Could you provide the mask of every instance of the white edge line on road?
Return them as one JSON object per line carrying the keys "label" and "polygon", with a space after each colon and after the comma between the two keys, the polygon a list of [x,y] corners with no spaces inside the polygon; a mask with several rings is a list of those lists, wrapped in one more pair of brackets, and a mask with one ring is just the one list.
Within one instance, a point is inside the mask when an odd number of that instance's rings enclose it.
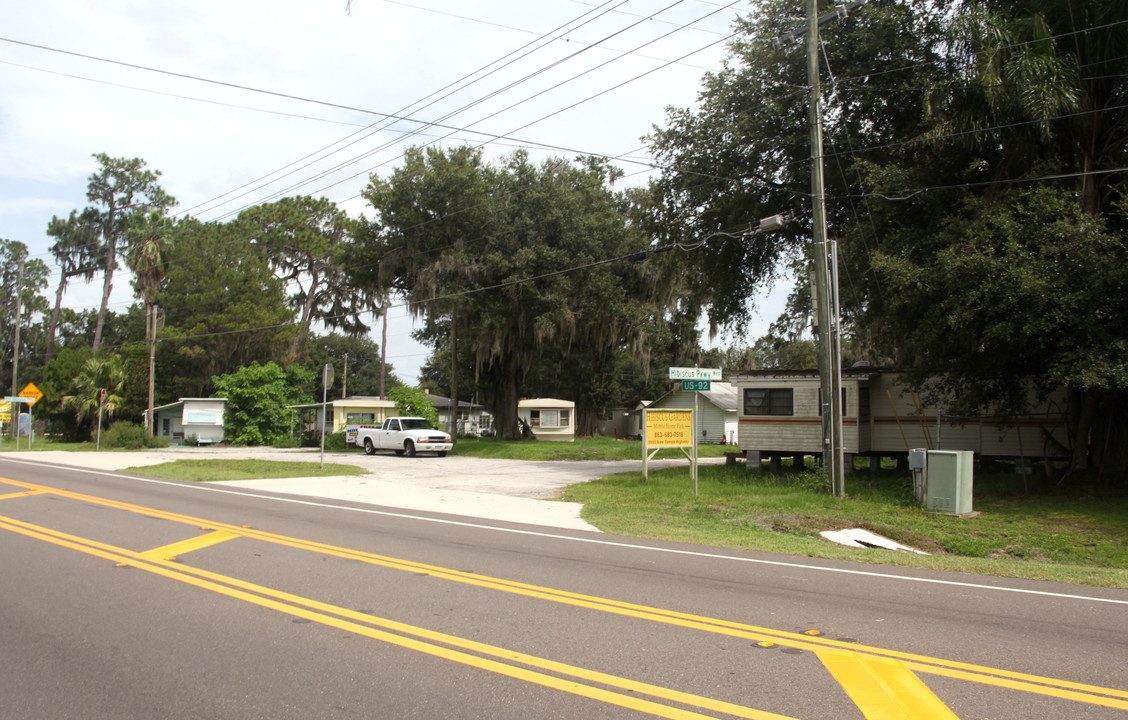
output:
{"label": "white edge line on road", "polygon": [[[57,465],[51,465],[61,469],[202,491],[210,491],[322,508],[342,510],[515,534],[662,553],[807,570],[958,587],[1123,605],[1128,606],[1128,600],[1043,591],[939,579],[918,577],[744,557],[587,538],[543,532],[422,516],[405,513],[349,506],[296,498],[276,496],[206,485],[197,485],[112,472]],[[2,458],[14,462],[41,466],[46,464],[8,458]]]}

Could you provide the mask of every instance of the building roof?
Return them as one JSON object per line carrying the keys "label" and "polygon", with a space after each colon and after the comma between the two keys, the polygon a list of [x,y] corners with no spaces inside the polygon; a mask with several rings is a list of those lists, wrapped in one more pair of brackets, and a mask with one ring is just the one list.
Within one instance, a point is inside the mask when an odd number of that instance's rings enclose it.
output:
{"label": "building roof", "polygon": [[[770,379],[819,378],[819,369],[788,369],[776,368],[744,372],[729,379],[735,382],[743,380],[764,379]],[[867,364],[863,362],[859,362],[848,368],[843,368],[841,372],[843,377],[869,377],[899,371],[886,368],[881,368]]]}
{"label": "building roof", "polygon": [[[349,407],[375,407],[390,408],[395,407],[395,402],[374,396],[350,396],[346,398],[340,398],[333,400],[327,400],[325,404],[332,406]],[[319,402],[299,404],[285,406],[289,409],[305,409],[320,408],[323,403]]]}
{"label": "building roof", "polygon": [[[429,400],[436,409],[443,410],[449,410],[452,399],[428,393]],[[458,407],[460,411],[464,410],[471,411],[484,409],[483,405],[473,403],[460,399],[458,402]]]}
{"label": "building roof", "polygon": [[161,410],[169,409],[184,405],[187,402],[197,401],[204,402],[227,402],[227,398],[180,398],[178,401],[159,406],[153,408],[154,413]]}
{"label": "building roof", "polygon": [[[737,387],[730,382],[712,381],[710,391],[700,391],[701,396],[723,411],[737,411],[738,407]],[[664,399],[684,392],[679,386],[675,386],[672,390],[651,403],[648,407],[659,407]]]}
{"label": "building roof", "polygon": [[533,398],[531,399],[523,399],[519,401],[518,408],[574,408],[575,403],[572,401],[550,398]]}

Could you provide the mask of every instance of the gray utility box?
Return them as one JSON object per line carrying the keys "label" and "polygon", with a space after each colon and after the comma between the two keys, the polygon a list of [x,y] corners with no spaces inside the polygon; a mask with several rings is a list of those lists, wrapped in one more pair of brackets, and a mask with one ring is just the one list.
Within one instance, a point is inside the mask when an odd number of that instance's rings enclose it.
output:
{"label": "gray utility box", "polygon": [[916,502],[920,505],[925,505],[926,501],[927,487],[927,478],[926,474],[927,464],[927,449],[911,449],[908,456],[909,466],[913,477],[914,497]]}
{"label": "gray utility box", "polygon": [[931,512],[945,513],[959,515],[973,513],[973,465],[974,453],[970,451],[929,450],[927,454],[926,471],[926,509]]}

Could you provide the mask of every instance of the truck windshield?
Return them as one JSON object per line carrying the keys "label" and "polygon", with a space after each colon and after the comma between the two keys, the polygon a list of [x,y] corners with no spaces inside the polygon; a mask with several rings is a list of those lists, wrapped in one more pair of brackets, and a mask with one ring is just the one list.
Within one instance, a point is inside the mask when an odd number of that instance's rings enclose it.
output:
{"label": "truck windshield", "polygon": [[404,430],[413,429],[433,429],[432,425],[427,420],[419,418],[410,418],[401,420],[402,424]]}

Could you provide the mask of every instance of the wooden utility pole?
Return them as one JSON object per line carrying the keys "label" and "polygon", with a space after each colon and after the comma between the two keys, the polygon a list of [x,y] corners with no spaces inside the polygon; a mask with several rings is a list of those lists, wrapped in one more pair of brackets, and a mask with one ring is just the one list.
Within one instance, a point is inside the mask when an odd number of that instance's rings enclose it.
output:
{"label": "wooden utility pole", "polygon": [[385,392],[386,356],[387,333],[388,315],[388,301],[385,297],[383,311],[382,338],[380,347],[381,353],[381,367],[379,389],[379,395],[381,400],[386,399]]}
{"label": "wooden utility pole", "polygon": [[813,242],[812,253],[815,272],[817,305],[815,309],[819,330],[819,364],[822,393],[823,463],[829,474],[832,490],[841,496],[845,495],[843,445],[842,438],[841,373],[837,287],[836,254],[828,244],[825,205],[821,100],[821,85],[818,60],[819,44],[819,21],[817,0],[807,0],[807,63],[809,90],[809,108]]}

